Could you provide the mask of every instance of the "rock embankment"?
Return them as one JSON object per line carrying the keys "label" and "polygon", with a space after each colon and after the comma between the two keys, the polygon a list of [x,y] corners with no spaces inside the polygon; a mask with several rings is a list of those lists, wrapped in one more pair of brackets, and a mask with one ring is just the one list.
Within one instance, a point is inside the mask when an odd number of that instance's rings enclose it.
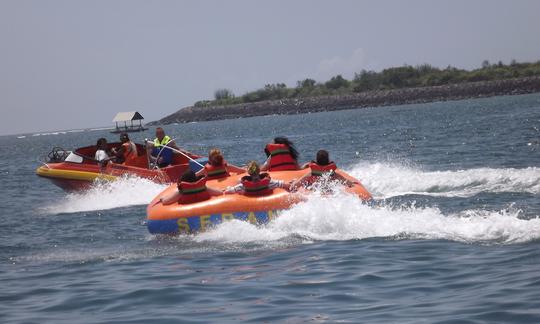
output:
{"label": "rock embankment", "polygon": [[356,94],[273,100],[224,106],[196,107],[189,107],[183,108],[172,114],[149,124],[151,125],[227,119],[277,114],[296,114],[358,108],[408,104],[467,99],[504,95],[513,95],[540,92],[540,76],[523,78],[492,81],[486,81],[447,85],[441,86],[369,91]]}

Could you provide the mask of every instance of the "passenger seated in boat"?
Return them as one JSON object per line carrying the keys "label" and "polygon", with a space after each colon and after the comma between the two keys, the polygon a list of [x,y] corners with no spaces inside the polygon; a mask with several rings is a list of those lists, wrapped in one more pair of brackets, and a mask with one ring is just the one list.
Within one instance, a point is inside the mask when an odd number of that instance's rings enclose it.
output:
{"label": "passenger seated in boat", "polygon": [[297,162],[299,154],[295,148],[292,142],[285,137],[277,137],[274,139],[274,143],[267,144],[265,148],[265,152],[268,158],[261,168],[262,171],[275,171],[294,170],[298,170],[299,168],[298,162]]}
{"label": "passenger seated in boat", "polygon": [[229,187],[224,191],[225,194],[242,193],[248,196],[261,196],[271,194],[274,188],[283,188],[287,190],[289,189],[289,184],[279,180],[272,180],[268,173],[260,173],[260,168],[256,161],[251,161],[247,167],[248,176],[242,177],[241,181],[237,186]]}
{"label": "passenger seated in boat", "polygon": [[174,193],[159,200],[164,205],[169,205],[174,203],[189,204],[204,201],[209,199],[213,196],[222,195],[221,191],[206,187],[207,179],[203,176],[198,176],[191,170],[187,170],[178,181],[177,186],[178,190],[174,192]]}
{"label": "passenger seated in boat", "polygon": [[299,187],[307,187],[312,185],[323,177],[323,176],[330,180],[337,180],[342,182],[349,186],[351,186],[355,183],[348,180],[335,172],[337,168],[335,163],[332,161],[330,161],[329,154],[326,150],[319,150],[316,156],[316,160],[307,163],[302,166],[303,169],[310,168],[310,172],[306,174],[302,177],[291,184],[291,187],[295,189]]}
{"label": "passenger seated in boat", "polygon": [[105,166],[111,159],[109,156],[108,152],[107,141],[105,138],[99,138],[97,142],[96,147],[95,159],[98,163],[101,166]]}
{"label": "passenger seated in boat", "polygon": [[120,136],[120,140],[122,144],[120,148],[118,149],[113,148],[112,151],[116,157],[116,162],[125,165],[136,165],[137,159],[138,154],[136,145],[129,138],[128,133],[122,133]]}
{"label": "passenger seated in boat", "polygon": [[158,167],[162,168],[167,166],[171,164],[173,159],[173,152],[171,148],[178,150],[179,149],[173,140],[169,136],[165,135],[164,129],[158,126],[155,133],[156,137],[152,143],[147,143],[147,154],[151,157],[152,161],[158,165]]}
{"label": "passenger seated in boat", "polygon": [[197,172],[197,176],[206,176],[207,180],[218,179],[224,178],[229,176],[231,171],[237,173],[242,173],[246,171],[241,168],[232,165],[228,165],[219,149],[212,149],[209,153],[208,163],[201,170]]}

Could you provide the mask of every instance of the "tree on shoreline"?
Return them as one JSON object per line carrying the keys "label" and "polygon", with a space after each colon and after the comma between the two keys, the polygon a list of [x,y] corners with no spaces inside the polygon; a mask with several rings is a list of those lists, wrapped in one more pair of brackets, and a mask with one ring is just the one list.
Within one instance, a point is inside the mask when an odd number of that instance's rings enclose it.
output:
{"label": "tree on shoreline", "polygon": [[372,90],[385,90],[418,87],[427,87],[481,81],[499,80],[523,77],[540,76],[540,61],[529,63],[519,63],[513,60],[507,66],[501,61],[491,65],[488,60],[484,60],[480,68],[471,70],[460,69],[450,66],[442,69],[426,64],[414,66],[407,65],[384,69],[380,72],[363,70],[355,74],[353,79],[349,81],[341,75],[337,75],[325,82],[319,83],[309,78],[298,81],[295,88],[288,88],[285,83],[266,84],[263,88],[246,93],[242,96],[236,97],[230,89],[217,89],[214,94],[214,100],[204,100],[196,102],[193,106],[202,107],[257,102],[267,100],[277,100],[301,98],[324,95],[337,95],[359,93]]}

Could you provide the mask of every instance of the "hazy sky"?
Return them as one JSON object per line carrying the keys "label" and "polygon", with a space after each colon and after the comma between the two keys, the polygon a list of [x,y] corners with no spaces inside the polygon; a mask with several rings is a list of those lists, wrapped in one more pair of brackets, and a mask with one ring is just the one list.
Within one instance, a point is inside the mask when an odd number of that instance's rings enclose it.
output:
{"label": "hazy sky", "polygon": [[363,68],[378,70],[395,65],[428,63],[441,67],[452,65],[463,68],[477,68],[485,58],[491,61],[540,61],[540,1],[515,0],[509,1],[480,0],[418,1],[292,1],[136,1],[130,0],[84,1],[0,0],[0,134],[112,125],[111,120],[118,111],[139,110],[148,121],[158,119],[198,100],[212,97],[215,89],[225,87],[240,95],[268,83],[283,82],[294,86],[297,80],[309,77],[322,81],[341,73],[348,78]]}

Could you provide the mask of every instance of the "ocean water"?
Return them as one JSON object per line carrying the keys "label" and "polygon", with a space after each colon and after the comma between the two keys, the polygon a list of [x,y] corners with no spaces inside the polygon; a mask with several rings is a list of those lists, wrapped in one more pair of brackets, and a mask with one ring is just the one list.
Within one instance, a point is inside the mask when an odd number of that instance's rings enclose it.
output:
{"label": "ocean water", "polygon": [[[227,222],[204,234],[174,237],[151,236],[145,228],[145,206],[164,186],[132,177],[112,183],[101,183],[85,193],[66,193],[34,175],[39,159],[57,145],[68,149],[91,144],[102,135],[113,141],[115,136],[102,129],[0,136],[0,323],[63,323],[184,322],[189,323],[260,322],[443,323],[540,323],[540,94],[288,116],[275,116],[166,126],[166,130],[183,148],[203,154],[213,147],[221,147],[230,163],[243,164],[250,160],[264,161],[263,145],[276,135],[285,135],[295,142],[303,161],[311,160],[318,149],[326,148],[337,164],[361,180],[378,202],[372,208],[343,193],[330,197],[314,197],[286,212],[267,226],[259,227],[237,221]],[[153,134],[134,134],[138,141]]]}

